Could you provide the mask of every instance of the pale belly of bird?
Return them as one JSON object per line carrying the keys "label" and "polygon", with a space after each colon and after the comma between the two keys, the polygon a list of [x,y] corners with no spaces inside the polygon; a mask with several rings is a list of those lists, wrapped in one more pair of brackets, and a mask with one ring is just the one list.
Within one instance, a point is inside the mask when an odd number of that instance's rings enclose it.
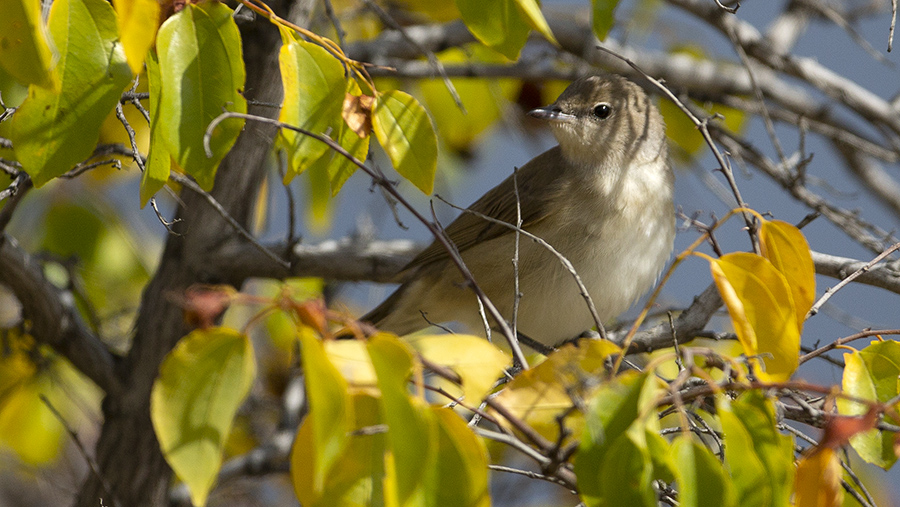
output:
{"label": "pale belly of bird", "polygon": [[[569,260],[588,291],[602,321],[609,322],[627,309],[653,285],[668,258],[674,236],[674,220],[670,216],[653,224],[642,220],[613,221],[602,231],[589,231],[590,227],[553,227],[553,223],[534,229],[532,233],[543,238]],[[518,276],[520,297],[517,314],[517,330],[531,338],[547,345],[553,345],[573,337],[594,326],[594,321],[574,277],[559,259],[544,246],[523,235],[519,240]],[[494,287],[486,294],[508,322],[512,320],[515,297],[515,273],[512,261],[515,251],[514,235],[508,235],[469,249],[462,255],[480,287]],[[455,276],[458,297],[451,301],[420,301],[422,306],[436,322],[453,320],[461,323],[472,333],[484,335],[483,319],[477,310],[477,301],[460,276]],[[591,234],[600,234],[603,240],[598,242]]]}

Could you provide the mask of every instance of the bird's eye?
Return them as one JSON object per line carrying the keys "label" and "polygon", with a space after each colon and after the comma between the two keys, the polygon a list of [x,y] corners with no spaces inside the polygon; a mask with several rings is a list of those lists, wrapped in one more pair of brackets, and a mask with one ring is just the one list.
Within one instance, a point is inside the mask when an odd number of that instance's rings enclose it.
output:
{"label": "bird's eye", "polygon": [[601,103],[594,106],[592,112],[594,116],[600,119],[605,119],[611,115],[612,109],[610,105],[606,103]]}

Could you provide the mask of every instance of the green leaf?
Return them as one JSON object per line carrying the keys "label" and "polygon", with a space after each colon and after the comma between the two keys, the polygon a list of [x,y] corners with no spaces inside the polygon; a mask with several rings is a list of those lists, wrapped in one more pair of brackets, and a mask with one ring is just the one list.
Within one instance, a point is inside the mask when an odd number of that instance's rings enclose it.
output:
{"label": "green leaf", "polygon": [[171,17],[163,24],[157,35],[157,50],[159,58],[161,84],[160,117],[165,119],[159,131],[176,163],[206,190],[212,189],[218,165],[234,144],[243,125],[243,119],[231,118],[219,124],[211,134],[210,143],[212,157],[208,159],[204,150],[203,138],[210,123],[225,110],[246,113],[246,102],[242,95],[245,77],[240,34],[232,16],[232,10],[218,1],[198,4],[187,4],[184,9]]}
{"label": "green leaf", "polygon": [[[313,434],[314,474],[313,486],[318,491],[322,491],[329,471],[338,458],[346,443],[353,421],[352,404],[348,391],[347,383],[326,355],[321,342],[308,334],[300,333],[303,367],[306,379],[306,391],[309,399],[310,413],[303,425],[311,425]],[[307,503],[301,498],[301,503]]]}
{"label": "green leaf", "polygon": [[764,394],[758,391],[747,391],[732,403],[727,397],[717,397],[717,410],[724,434],[725,458],[741,506],[784,507],[790,505],[791,485],[793,481],[793,442],[790,436],[782,435],[777,428],[777,421],[772,403]]}
{"label": "green leaf", "polygon": [[[611,462],[608,456],[612,452],[611,447],[615,441],[621,447],[617,458],[622,466],[637,467],[642,475],[644,470],[643,455],[637,458],[633,453],[646,453],[646,440],[644,436],[625,437],[625,434],[637,420],[642,408],[653,391],[653,382],[648,380],[648,375],[628,372],[605,384],[588,400],[588,411],[578,453],[574,461],[574,470],[578,478],[578,484],[583,500],[589,505],[600,505],[609,499],[605,496],[609,493],[604,490],[604,474],[618,473],[614,470],[604,470]],[[646,429],[653,430],[656,422],[641,425]],[[645,471],[649,475],[653,467],[651,462],[646,464],[650,467]],[[645,479],[641,476],[635,476],[633,480],[641,482]],[[615,501],[608,505],[618,505]]]}
{"label": "green leaf", "polygon": [[161,133],[163,123],[160,112],[161,82],[158,57],[155,50],[151,50],[148,54],[146,59],[149,90],[150,138],[150,146],[147,160],[140,184],[140,195],[141,207],[143,207],[156,192],[163,188],[168,180],[171,170],[172,157]]}
{"label": "green leaf", "polygon": [[397,496],[395,500],[400,506],[422,502],[429,490],[429,484],[434,467],[438,437],[433,416],[423,401],[408,395],[407,382],[413,368],[413,354],[407,345],[394,336],[383,334],[378,334],[369,339],[367,347],[377,376],[377,384],[381,391],[384,419],[388,426],[388,445],[393,458],[393,469],[388,471],[391,487],[385,486],[386,490],[393,490]]}
{"label": "green leaf", "polygon": [[140,74],[145,58],[153,43],[157,32],[160,14],[160,0],[112,0],[118,15],[118,24],[121,41],[128,63],[134,74]]}
{"label": "green leaf", "polygon": [[59,92],[59,78],[54,69],[54,57],[46,31],[41,18],[41,0],[3,0],[0,4],[0,66],[23,85],[35,84],[52,92]]}
{"label": "green leaf", "polygon": [[[288,30],[282,29],[283,44],[279,54],[279,61],[284,92],[284,98],[279,121],[319,134],[335,135],[343,122],[341,109],[348,83],[345,77],[344,68],[338,60],[324,49],[316,44],[296,39]],[[291,176],[301,173],[331,149],[321,141],[284,128],[281,133],[290,158],[288,166]]]}
{"label": "green leaf", "polygon": [[62,86],[58,93],[31,85],[28,97],[13,116],[10,136],[16,156],[37,187],[62,174],[90,156],[99,138],[100,128],[105,118],[115,106],[122,91],[131,80],[131,73],[117,39],[116,17],[112,7],[105,0],[57,0],[51,7],[49,19],[50,34],[60,54],[56,69]]}
{"label": "green leaf", "polygon": [[676,438],[672,444],[673,460],[679,465],[676,469],[680,505],[686,507],[719,506],[727,507],[736,505],[733,487],[722,465],[707,447],[696,441],[688,434],[683,434]]}
{"label": "green leaf", "polygon": [[[599,480],[600,498],[590,498],[582,491],[582,497],[588,507],[601,506],[620,506],[653,507],[657,505],[655,492],[652,486],[653,463],[649,455],[642,422],[636,422],[628,431],[617,436],[603,456]],[[582,480],[579,474],[578,481],[581,487]]]}
{"label": "green leaf", "polygon": [[740,342],[748,356],[763,355],[760,359],[765,365],[765,369],[756,373],[764,380],[787,380],[799,364],[800,332],[796,317],[790,288],[786,279],[767,258],[750,253],[738,252],[727,254],[710,262],[713,277],[728,310]]}
{"label": "green leaf", "polygon": [[487,452],[483,443],[461,417],[451,409],[442,407],[432,407],[431,411],[434,415],[438,436],[436,467],[434,471],[435,482],[428,493],[433,500],[432,505],[444,506],[487,507],[491,505],[488,484],[488,462]]}
{"label": "green leaf", "polygon": [[[898,377],[900,377],[900,342],[890,341],[874,341],[861,351],[844,354],[845,366],[842,381],[843,390],[846,394],[863,399],[881,402],[885,402],[899,395]],[[851,436],[850,444],[859,454],[862,459],[885,469],[890,468],[897,460],[894,448],[894,434],[875,429],[871,429]],[[838,403],[839,412],[844,415],[863,415],[869,410],[868,406],[839,398]],[[887,412],[884,417],[887,423],[896,425],[900,423]]]}
{"label": "green leaf", "polygon": [[600,41],[604,41],[615,21],[614,12],[620,0],[592,0],[592,28],[595,35]]}
{"label": "green leaf", "polygon": [[391,160],[397,172],[411,182],[425,194],[430,194],[433,190],[437,159],[437,143],[433,125],[425,110],[415,98],[399,90],[392,90],[377,96],[373,110],[373,128],[379,141]]}
{"label": "green leaf", "polygon": [[461,16],[467,27],[478,40],[488,46],[512,60],[516,60],[529,35],[531,28],[527,20],[523,18],[523,11],[516,0],[455,0]]}
{"label": "green leaf", "polygon": [[248,393],[255,375],[255,362],[252,345],[248,337],[233,330],[225,328],[212,328],[205,330],[197,330],[184,337],[167,356],[160,367],[160,374],[153,386],[151,396],[151,419],[165,459],[179,477],[189,488],[192,502],[199,506],[204,505],[221,465],[223,448],[239,406]]}
{"label": "green leaf", "polygon": [[801,328],[807,314],[815,300],[815,270],[808,243],[801,231],[791,224],[781,221],[767,221],[762,224],[760,232],[760,243],[762,255],[769,259],[775,267],[785,276],[791,289],[797,321]]}

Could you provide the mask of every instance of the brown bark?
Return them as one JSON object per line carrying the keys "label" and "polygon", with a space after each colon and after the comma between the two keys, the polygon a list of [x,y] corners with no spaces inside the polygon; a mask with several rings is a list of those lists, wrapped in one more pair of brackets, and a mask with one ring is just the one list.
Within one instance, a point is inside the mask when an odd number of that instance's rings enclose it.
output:
{"label": "brown bark", "polygon": [[[183,220],[174,227],[180,235],[169,235],[157,272],[144,291],[132,347],[116,372],[124,388],[117,394],[108,392],[103,404],[104,422],[96,449],[96,458],[101,474],[89,474],[76,501],[77,506],[92,507],[99,505],[130,507],[165,505],[171,471],[163,459],[149,418],[149,396],[160,362],[187,331],[180,308],[172,303],[171,294],[178,294],[194,283],[215,283],[223,281],[223,274],[207,261],[219,250],[238,241],[234,231],[199,194],[186,190],[181,195],[183,202],[176,215]],[[265,175],[264,163],[270,152],[274,129],[260,124],[248,123],[231,151],[219,167],[212,194],[238,223],[247,226],[255,198]],[[247,78],[245,93],[248,99],[271,103],[280,103],[281,90],[277,61],[278,33],[274,26],[263,18],[242,28]],[[277,108],[250,106],[250,113],[272,117],[277,116]]]}

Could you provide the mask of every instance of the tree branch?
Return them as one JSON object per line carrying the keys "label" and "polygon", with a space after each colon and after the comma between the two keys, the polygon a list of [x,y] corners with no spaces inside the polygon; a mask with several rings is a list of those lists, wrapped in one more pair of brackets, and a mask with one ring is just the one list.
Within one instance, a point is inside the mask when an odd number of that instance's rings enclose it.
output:
{"label": "tree branch", "polygon": [[82,373],[108,394],[120,393],[123,387],[115,373],[116,359],[97,336],[92,333],[81,318],[70,293],[60,290],[44,277],[41,266],[17,245],[16,240],[4,233],[0,238],[0,282],[10,288],[22,306],[23,316],[30,325],[29,333],[42,343],[49,345],[67,359]]}

